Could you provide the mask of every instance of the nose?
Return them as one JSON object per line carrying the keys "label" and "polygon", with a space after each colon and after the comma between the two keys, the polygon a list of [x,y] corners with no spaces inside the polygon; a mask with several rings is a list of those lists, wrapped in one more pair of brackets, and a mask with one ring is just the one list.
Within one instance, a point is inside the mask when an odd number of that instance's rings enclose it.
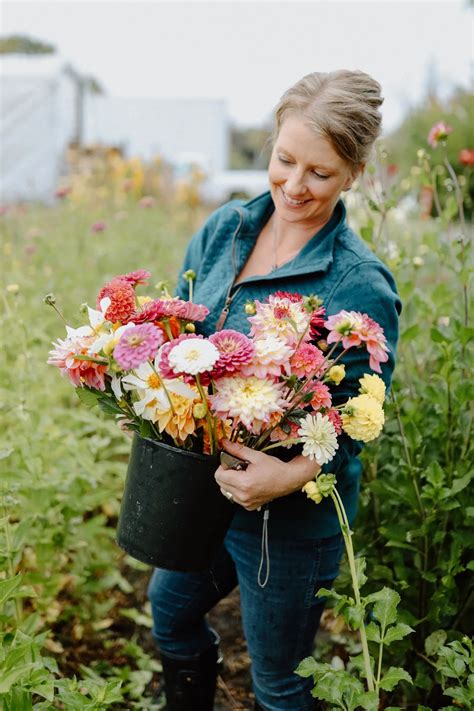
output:
{"label": "nose", "polygon": [[284,188],[288,196],[295,199],[298,199],[306,193],[306,187],[304,181],[304,172],[296,169],[290,173],[286,180]]}

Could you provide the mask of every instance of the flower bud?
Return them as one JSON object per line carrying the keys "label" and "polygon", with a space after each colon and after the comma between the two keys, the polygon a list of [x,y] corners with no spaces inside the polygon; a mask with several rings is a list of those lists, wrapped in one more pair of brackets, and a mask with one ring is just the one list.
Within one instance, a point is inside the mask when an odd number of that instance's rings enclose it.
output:
{"label": "flower bud", "polygon": [[191,322],[188,322],[185,327],[185,331],[188,333],[195,333],[196,329],[195,324]]}
{"label": "flower bud", "polygon": [[53,305],[57,302],[53,293],[49,293],[43,298],[43,302],[46,304],[51,305]]}
{"label": "flower bud", "polygon": [[86,315],[88,312],[88,306],[87,302],[83,302],[79,308],[79,313],[80,311],[81,315]]}
{"label": "flower bud", "polygon": [[20,288],[18,284],[10,284],[6,286],[6,290],[7,292],[12,294],[16,294],[19,292],[19,288]]}
{"label": "flower bud", "polygon": [[321,351],[326,352],[328,349],[328,345],[326,341],[322,339],[317,342],[318,349],[319,348]]}
{"label": "flower bud", "polygon": [[322,496],[318,485],[316,481],[313,480],[306,483],[303,487],[302,492],[306,493],[308,498],[318,504],[322,501]]}
{"label": "flower bud", "polygon": [[247,301],[244,308],[246,314],[250,316],[255,315],[256,313],[256,309],[255,302],[253,301]]}
{"label": "flower bud", "polygon": [[342,380],[344,379],[345,375],[345,367],[342,363],[341,365],[335,365],[330,368],[327,374],[330,380],[336,384],[334,385],[339,385]]}
{"label": "flower bud", "polygon": [[186,271],[185,271],[182,276],[187,281],[194,281],[196,278],[196,274],[194,270],[190,269]]}
{"label": "flower bud", "polygon": [[201,402],[194,405],[193,410],[193,417],[196,419],[201,419],[205,417],[207,412],[207,406],[203,403]]}
{"label": "flower bud", "polygon": [[313,312],[320,308],[324,301],[317,296],[312,294],[303,298],[303,302],[305,310],[309,312]]}

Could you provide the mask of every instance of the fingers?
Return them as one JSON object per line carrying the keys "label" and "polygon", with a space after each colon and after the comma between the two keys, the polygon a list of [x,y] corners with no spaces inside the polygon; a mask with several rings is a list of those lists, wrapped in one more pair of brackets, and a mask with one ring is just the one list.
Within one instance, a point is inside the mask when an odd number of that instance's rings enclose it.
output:
{"label": "fingers", "polygon": [[231,454],[242,459],[244,459],[252,463],[258,462],[263,457],[262,453],[257,451],[238,443],[234,443],[229,441],[230,440],[225,439],[222,444],[224,449]]}

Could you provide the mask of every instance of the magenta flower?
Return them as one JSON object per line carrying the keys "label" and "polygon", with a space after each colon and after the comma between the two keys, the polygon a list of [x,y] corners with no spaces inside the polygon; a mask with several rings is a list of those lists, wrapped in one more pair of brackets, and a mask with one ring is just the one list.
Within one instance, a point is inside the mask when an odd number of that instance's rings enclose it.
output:
{"label": "magenta flower", "polygon": [[135,323],[151,322],[160,320],[165,317],[169,317],[174,316],[181,319],[191,321],[203,321],[209,313],[208,307],[174,298],[172,299],[157,299],[144,304],[142,308],[131,315],[129,320]]}
{"label": "magenta flower", "polygon": [[324,413],[329,419],[333,425],[337,435],[341,434],[342,430],[342,419],[340,414],[337,409],[331,408]]}
{"label": "magenta flower", "polygon": [[227,329],[214,333],[209,337],[209,341],[216,346],[221,356],[215,365],[211,374],[213,378],[219,378],[240,371],[243,365],[249,364],[252,360],[255,352],[254,346],[251,340],[243,334],[230,329]]}
{"label": "magenta flower", "polygon": [[114,357],[119,366],[124,370],[130,370],[155,357],[159,346],[163,343],[164,337],[163,332],[152,324],[142,324],[127,329],[122,335],[117,345],[114,350]]}
{"label": "magenta flower", "polygon": [[324,325],[325,311],[325,307],[322,306],[313,312],[311,316],[310,329],[310,333],[311,339],[314,339],[321,335]]}
{"label": "magenta flower", "polygon": [[98,221],[98,222],[93,223],[90,228],[92,233],[98,233],[103,232],[106,228],[107,227],[106,223],[102,221]]}
{"label": "magenta flower", "polygon": [[441,141],[445,141],[450,133],[452,132],[452,127],[442,121],[441,121],[434,124],[430,130],[428,135],[427,140],[430,145],[435,148]]}

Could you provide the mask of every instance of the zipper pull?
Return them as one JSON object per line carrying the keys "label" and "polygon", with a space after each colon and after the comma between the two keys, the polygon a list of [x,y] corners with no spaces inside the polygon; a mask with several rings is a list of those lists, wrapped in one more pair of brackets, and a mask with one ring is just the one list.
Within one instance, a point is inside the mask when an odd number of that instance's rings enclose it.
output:
{"label": "zipper pull", "polygon": [[220,331],[225,323],[232,301],[232,297],[227,297],[225,303],[224,307],[221,312],[218,320],[215,327],[215,331]]}

